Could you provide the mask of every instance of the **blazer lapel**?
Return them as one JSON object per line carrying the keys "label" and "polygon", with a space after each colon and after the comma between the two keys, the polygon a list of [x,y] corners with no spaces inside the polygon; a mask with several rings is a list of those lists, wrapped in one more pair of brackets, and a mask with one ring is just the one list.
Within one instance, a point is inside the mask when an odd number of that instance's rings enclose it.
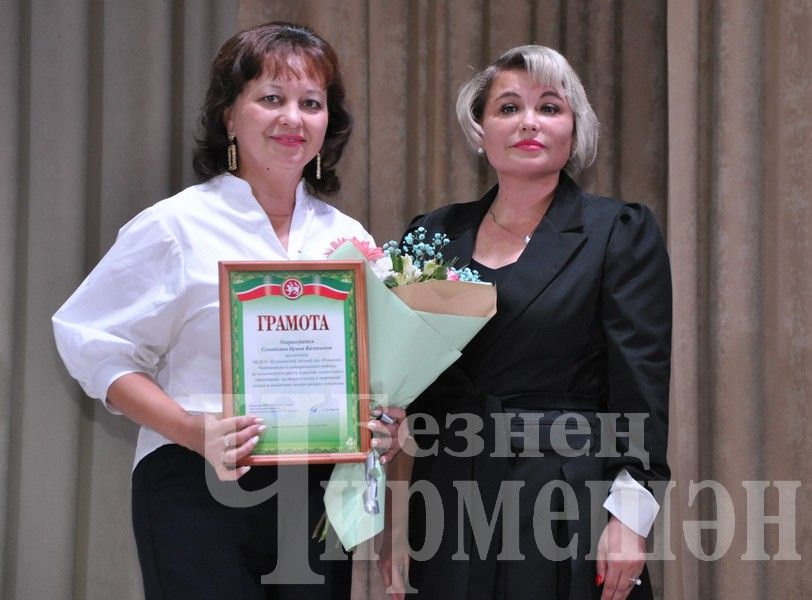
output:
{"label": "blazer lapel", "polygon": [[431,231],[439,231],[446,234],[449,239],[449,244],[443,249],[443,253],[447,260],[455,259],[454,266],[458,268],[467,267],[471,261],[476,237],[480,224],[496,195],[498,188],[495,186],[490,190],[478,201],[456,204],[443,219],[441,223],[434,226],[426,226]]}
{"label": "blazer lapel", "polygon": [[568,176],[562,172],[560,182],[548,211],[533,234],[525,249],[498,290],[499,298],[497,312],[478,337],[477,346],[486,350],[526,308],[538,298],[559,273],[563,271],[571,258],[586,241],[587,235],[583,233],[582,210],[582,199],[580,190]]}

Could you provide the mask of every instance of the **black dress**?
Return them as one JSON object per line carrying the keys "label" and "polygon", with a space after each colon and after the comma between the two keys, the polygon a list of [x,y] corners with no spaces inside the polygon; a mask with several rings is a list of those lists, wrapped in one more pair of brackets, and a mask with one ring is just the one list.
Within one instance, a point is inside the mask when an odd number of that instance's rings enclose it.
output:
{"label": "black dress", "polygon": [[[516,263],[498,270],[483,269],[483,279],[497,282],[497,314],[463,351],[463,356],[411,405],[408,412],[438,422],[437,434],[421,433],[422,418],[416,417],[415,437],[420,447],[437,451],[415,459],[411,483],[421,491],[410,498],[410,542],[417,555],[411,562],[409,580],[420,598],[467,599],[598,598],[594,550],[608,515],[602,506],[612,481],[623,468],[641,484],[670,478],[666,457],[671,318],[670,272],[665,246],[652,213],[644,206],[585,194],[563,173],[552,204]],[[447,206],[414,220],[411,226],[447,234],[452,241],[443,253],[469,265],[478,226],[496,195],[496,187],[477,202]],[[606,413],[645,413],[643,440],[603,434],[600,414],[621,432],[629,426],[624,416],[614,419]],[[652,597],[646,572],[629,598]],[[643,447],[635,450],[629,453],[629,438]]]}

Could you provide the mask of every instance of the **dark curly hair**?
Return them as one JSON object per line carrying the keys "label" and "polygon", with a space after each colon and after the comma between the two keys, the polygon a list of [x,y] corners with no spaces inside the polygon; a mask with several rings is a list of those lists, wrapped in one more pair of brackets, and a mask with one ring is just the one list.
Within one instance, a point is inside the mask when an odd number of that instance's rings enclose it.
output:
{"label": "dark curly hair", "polygon": [[197,146],[193,155],[193,168],[201,182],[227,171],[227,147],[229,143],[223,118],[225,110],[232,105],[246,84],[260,75],[267,67],[274,76],[293,71],[288,59],[292,55],[303,59],[305,75],[322,83],[327,92],[328,124],[321,152],[321,179],[316,178],[315,158],[304,167],[303,176],[312,192],[328,195],[337,192],[341,187],[335,168],[352,131],[352,118],[346,105],[345,92],[336,54],[332,47],[309,27],[283,22],[270,22],[238,33],[223,44],[213,62],[209,84],[200,119],[203,137],[196,139]]}

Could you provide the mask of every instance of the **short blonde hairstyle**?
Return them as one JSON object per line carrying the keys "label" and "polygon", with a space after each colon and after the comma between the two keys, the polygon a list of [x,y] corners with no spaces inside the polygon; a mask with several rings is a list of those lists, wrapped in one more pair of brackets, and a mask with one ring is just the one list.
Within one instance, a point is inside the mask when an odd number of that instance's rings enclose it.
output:
{"label": "short blonde hairstyle", "polygon": [[541,45],[525,45],[508,50],[494,63],[476,75],[459,90],[456,109],[459,122],[468,141],[475,150],[480,147],[483,134],[481,123],[485,104],[494,79],[499,74],[506,71],[522,71],[527,73],[539,84],[553,86],[563,92],[573,112],[574,117],[573,140],[570,157],[564,168],[568,173],[575,175],[592,164],[596,159],[599,133],[599,123],[587,97],[581,81],[564,56],[555,50]]}

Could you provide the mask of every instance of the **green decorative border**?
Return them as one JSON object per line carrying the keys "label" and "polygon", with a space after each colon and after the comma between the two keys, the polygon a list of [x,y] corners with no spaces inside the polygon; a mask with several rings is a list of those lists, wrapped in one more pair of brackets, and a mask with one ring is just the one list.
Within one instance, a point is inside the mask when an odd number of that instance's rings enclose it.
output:
{"label": "green decorative border", "polygon": [[232,377],[233,409],[235,416],[245,415],[245,392],[243,344],[243,303],[237,297],[235,287],[252,279],[264,278],[274,283],[280,283],[290,278],[322,277],[340,281],[351,286],[347,299],[343,301],[344,308],[345,328],[344,336],[345,344],[346,385],[347,403],[347,431],[353,432],[344,442],[343,446],[325,446],[314,448],[310,442],[302,442],[308,447],[297,447],[281,448],[272,442],[263,443],[262,438],[252,453],[256,456],[285,454],[356,453],[361,451],[361,439],[359,433],[359,403],[357,399],[359,392],[357,300],[355,271],[342,268],[333,270],[325,269],[304,270],[242,271],[233,270],[228,272],[230,305]]}

